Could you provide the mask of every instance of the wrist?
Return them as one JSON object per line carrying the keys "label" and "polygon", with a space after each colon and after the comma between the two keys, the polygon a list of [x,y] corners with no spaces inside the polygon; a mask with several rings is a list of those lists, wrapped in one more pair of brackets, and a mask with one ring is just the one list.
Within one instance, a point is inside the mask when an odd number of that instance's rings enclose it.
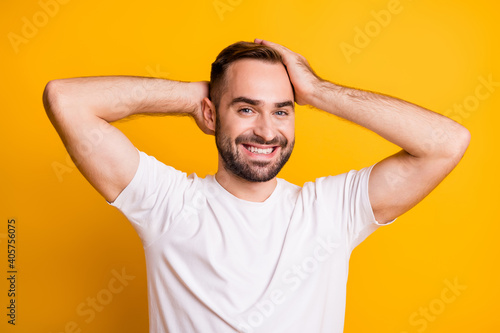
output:
{"label": "wrist", "polygon": [[189,98],[193,105],[193,107],[189,109],[188,113],[192,116],[201,112],[203,105],[203,100],[205,97],[209,98],[209,86],[208,81],[195,81],[193,82],[189,82],[189,94],[190,94]]}
{"label": "wrist", "polygon": [[314,85],[313,89],[309,95],[309,102],[308,104],[321,110],[325,110],[325,105],[331,105],[333,99],[333,95],[337,95],[340,94],[341,86],[335,84],[329,81],[325,80],[318,80]]}

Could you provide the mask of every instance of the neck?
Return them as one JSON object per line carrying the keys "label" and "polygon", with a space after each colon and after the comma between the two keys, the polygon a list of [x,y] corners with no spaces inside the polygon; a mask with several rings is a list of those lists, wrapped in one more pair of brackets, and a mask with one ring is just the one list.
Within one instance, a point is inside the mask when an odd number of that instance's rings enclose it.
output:
{"label": "neck", "polygon": [[263,202],[272,194],[277,185],[277,181],[276,177],[266,182],[254,182],[248,181],[227,171],[223,166],[219,165],[218,171],[215,175],[217,182],[230,193],[240,199],[255,202]]}

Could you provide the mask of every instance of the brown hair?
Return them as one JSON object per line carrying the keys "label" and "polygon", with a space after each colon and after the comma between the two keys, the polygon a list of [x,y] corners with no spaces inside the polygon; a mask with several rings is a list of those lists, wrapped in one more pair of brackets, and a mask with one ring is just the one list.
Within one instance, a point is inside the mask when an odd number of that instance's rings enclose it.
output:
{"label": "brown hair", "polygon": [[240,41],[230,45],[221,51],[213,63],[212,62],[209,89],[209,96],[217,111],[219,106],[220,101],[223,92],[227,87],[226,73],[229,65],[237,60],[246,58],[257,59],[267,62],[272,63],[284,62],[279,52],[270,47],[264,45],[251,42]]}

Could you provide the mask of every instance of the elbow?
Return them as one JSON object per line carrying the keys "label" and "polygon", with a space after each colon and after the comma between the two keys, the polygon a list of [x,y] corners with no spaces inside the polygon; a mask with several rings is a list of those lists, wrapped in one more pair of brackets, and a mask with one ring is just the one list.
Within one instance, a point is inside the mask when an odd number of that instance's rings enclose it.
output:
{"label": "elbow", "polygon": [[471,138],[471,134],[469,130],[464,127],[463,128],[463,132],[464,130],[462,141],[461,140],[462,144],[463,152],[464,154],[470,143]]}
{"label": "elbow", "polygon": [[447,154],[451,160],[457,163],[461,160],[465,153],[470,143],[471,138],[471,134],[469,130],[464,127],[460,125],[453,131],[453,135],[451,139],[451,142],[447,150]]}
{"label": "elbow", "polygon": [[62,108],[61,106],[64,94],[63,93],[63,85],[62,80],[50,80],[46,85],[44,89],[42,98],[45,111],[49,118],[52,120],[59,114]]}
{"label": "elbow", "polygon": [[57,82],[56,80],[52,80],[47,83],[43,92],[43,96],[42,97],[44,108],[47,114],[50,116],[53,112],[55,108],[56,101],[57,95]]}
{"label": "elbow", "polygon": [[458,144],[457,152],[460,157],[461,158],[465,153],[470,143],[471,138],[471,134],[469,130],[462,126],[459,135],[457,135],[457,146]]}

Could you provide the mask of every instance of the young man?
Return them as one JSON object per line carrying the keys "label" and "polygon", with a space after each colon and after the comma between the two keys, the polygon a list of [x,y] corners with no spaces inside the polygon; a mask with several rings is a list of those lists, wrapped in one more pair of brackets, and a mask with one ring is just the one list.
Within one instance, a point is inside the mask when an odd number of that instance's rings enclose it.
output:
{"label": "young man", "polygon": [[[161,79],[133,77],[95,77],[55,80],[48,83],[44,93],[44,104],[48,115],[79,170],[105,199],[124,213],[137,231],[144,245],[147,266],[150,332],[343,332],[349,255],[354,248],[380,226],[389,224],[428,195],[459,162],[469,144],[470,134],[464,127],[445,117],[410,103],[384,95],[348,88],[322,79],[313,72],[304,57],[272,42],[256,39],[254,43],[238,42],[224,49],[213,63],[210,82],[180,82]],[[400,152],[361,170],[320,178],[299,187],[275,177],[288,159],[294,146],[294,103],[312,106],[362,125],[401,147]],[[217,174],[202,178],[176,170],[137,150],[123,134],[109,123],[136,113],[175,113],[189,113],[203,132],[215,135],[219,156]],[[103,138],[94,144],[85,140],[91,134]]]}

